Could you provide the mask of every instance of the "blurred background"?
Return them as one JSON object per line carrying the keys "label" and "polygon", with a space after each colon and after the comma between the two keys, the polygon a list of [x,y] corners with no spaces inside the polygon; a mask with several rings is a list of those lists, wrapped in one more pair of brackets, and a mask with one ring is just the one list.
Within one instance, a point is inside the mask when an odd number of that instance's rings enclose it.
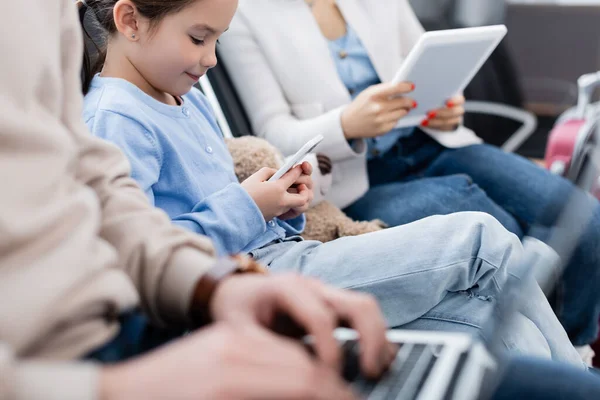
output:
{"label": "blurred background", "polygon": [[[514,106],[533,113],[537,118],[537,128],[515,151],[520,154],[532,158],[543,158],[548,135],[559,116],[577,103],[578,93],[577,80],[580,75],[600,70],[600,0],[410,0],[419,18],[427,30],[432,30],[489,25],[502,23],[508,26],[508,36],[465,91],[468,100],[481,100]],[[465,122],[489,143],[501,145],[520,127],[520,123],[502,118],[479,114],[467,115]],[[591,100],[597,100],[598,94],[594,93]]]}

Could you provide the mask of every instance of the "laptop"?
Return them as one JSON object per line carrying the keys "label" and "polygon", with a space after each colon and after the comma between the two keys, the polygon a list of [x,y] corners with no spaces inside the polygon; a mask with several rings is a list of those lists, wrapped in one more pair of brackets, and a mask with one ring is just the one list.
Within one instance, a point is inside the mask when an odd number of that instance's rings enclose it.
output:
{"label": "laptop", "polygon": [[[506,284],[496,304],[495,316],[501,318],[491,318],[485,328],[485,344],[467,334],[402,330],[391,330],[386,333],[389,341],[400,345],[396,358],[387,373],[377,381],[367,379],[360,373],[359,360],[358,337],[356,331],[341,328],[335,332],[336,338],[340,341],[345,359],[343,376],[363,399],[374,400],[485,400],[492,396],[503,375],[507,362],[501,339],[506,329],[510,329],[511,323],[500,324],[496,321],[511,321],[519,305],[526,297],[520,287],[525,279],[536,279],[545,293],[549,293],[555,286],[565,265],[577,243],[573,238],[579,238],[593,211],[587,206],[580,204],[581,196],[576,196],[569,201],[545,242],[555,251],[541,251],[535,240],[523,239],[524,255],[521,261],[525,274],[520,281],[512,280]],[[575,181],[580,188],[589,188],[600,172],[600,147],[595,137],[580,161],[581,173]],[[564,232],[569,232],[570,240],[565,240]],[[600,136],[598,127],[595,135]]]}
{"label": "laptop", "polygon": [[430,400],[451,399],[471,400],[480,398],[481,389],[490,382],[498,381],[500,368],[498,361],[486,348],[483,343],[476,341],[468,334],[399,330],[390,330],[387,334],[389,340],[400,345],[396,358],[385,375],[378,381],[366,379],[360,372],[356,331],[341,329],[334,334],[341,341],[345,360],[343,374],[344,378],[363,399],[375,400],[410,399]]}

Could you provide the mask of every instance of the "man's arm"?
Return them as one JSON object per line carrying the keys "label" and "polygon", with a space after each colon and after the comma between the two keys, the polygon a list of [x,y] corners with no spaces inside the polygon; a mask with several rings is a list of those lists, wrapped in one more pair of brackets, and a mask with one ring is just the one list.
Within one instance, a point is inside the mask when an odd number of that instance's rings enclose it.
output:
{"label": "man's arm", "polygon": [[99,380],[98,367],[90,363],[76,362],[47,362],[36,360],[29,361],[15,358],[9,346],[0,341],[0,400],[93,400],[97,399]]}

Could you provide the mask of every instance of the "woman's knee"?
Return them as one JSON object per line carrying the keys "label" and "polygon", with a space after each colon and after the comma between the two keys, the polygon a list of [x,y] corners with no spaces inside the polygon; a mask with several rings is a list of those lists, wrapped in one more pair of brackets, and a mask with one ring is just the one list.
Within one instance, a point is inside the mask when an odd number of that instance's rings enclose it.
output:
{"label": "woman's knee", "polygon": [[427,193],[421,193],[416,197],[419,201],[419,207],[426,215],[442,215],[465,211],[486,211],[488,200],[485,193],[478,185],[474,184],[470,176],[465,174],[457,174],[455,175],[432,178],[426,178],[426,185],[422,188],[427,189]]}
{"label": "woman's knee", "polygon": [[472,171],[485,166],[492,160],[497,163],[500,162],[505,162],[509,159],[515,159],[514,155],[506,153],[494,146],[483,144],[478,144],[452,149],[448,149],[438,156],[436,160],[428,167],[427,173],[433,176],[456,173],[459,171]]}
{"label": "woman's knee", "polygon": [[444,182],[442,186],[446,190],[443,194],[443,199],[448,206],[454,208],[455,212],[462,211],[485,211],[488,206],[489,200],[484,190],[474,183],[472,178],[466,174],[456,174],[441,178]]}
{"label": "woman's knee", "polygon": [[464,211],[469,211],[482,212],[490,215],[509,231],[520,237],[523,233],[522,229],[515,217],[495,203],[480,186],[476,184],[470,176],[466,174],[457,174],[450,177],[452,185],[452,191],[448,193],[447,204],[455,208],[455,212]]}

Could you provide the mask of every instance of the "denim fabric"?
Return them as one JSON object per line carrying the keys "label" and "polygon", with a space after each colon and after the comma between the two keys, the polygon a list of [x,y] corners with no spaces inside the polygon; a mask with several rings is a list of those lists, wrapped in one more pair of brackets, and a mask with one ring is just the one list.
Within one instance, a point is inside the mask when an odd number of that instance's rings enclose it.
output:
{"label": "denim fabric", "polygon": [[460,172],[446,176],[432,177],[426,175],[427,167],[445,152],[445,148],[418,129],[413,135],[401,138],[389,152],[368,162],[369,179],[371,188],[363,197],[344,210],[352,218],[362,220],[378,218],[383,220],[391,226],[406,224],[431,215],[443,215],[463,211],[476,211],[485,212],[495,217],[510,231],[520,236],[524,235],[521,228],[512,216],[486,195],[466,173]]}
{"label": "denim fabric", "polygon": [[185,331],[176,329],[169,330],[156,327],[150,324],[146,316],[137,310],[124,314],[119,318],[120,326],[120,330],[116,337],[99,348],[91,352],[84,358],[86,359],[108,364],[123,361],[141,355],[183,335]]}
{"label": "denim fabric", "polygon": [[564,364],[529,358],[515,358],[509,363],[504,376],[492,399],[497,400],[512,400],[516,399],[539,400],[590,400],[600,398],[600,377],[597,373],[589,371],[582,372],[580,369],[576,369]]}
{"label": "denim fabric", "polygon": [[[473,212],[431,217],[406,225],[354,237],[346,237],[326,243],[311,241],[276,243],[251,252],[255,259],[267,265],[274,272],[291,271],[310,276],[339,287],[367,292],[376,297],[390,327],[466,332],[482,337],[482,330],[494,313],[497,296],[507,282],[521,275],[516,269],[523,249],[519,239],[505,230],[494,218],[486,214]],[[574,349],[536,282],[530,278],[523,293],[528,299],[519,310],[519,323],[502,338],[506,347],[514,352],[531,355],[544,356],[582,366],[581,358]]]}
{"label": "denim fabric", "polygon": [[[393,149],[381,157],[370,161],[368,165],[371,188],[367,194],[345,210],[353,218],[363,220],[380,218],[392,226],[408,223],[430,215],[447,214],[459,211],[481,211],[492,215],[510,231],[521,237],[526,233],[543,240],[547,238],[553,224],[569,198],[576,195],[583,207],[594,208],[593,214],[574,251],[553,298],[553,304],[561,322],[575,345],[582,345],[594,342],[598,332],[598,318],[600,314],[600,297],[597,290],[600,284],[600,209],[598,202],[574,187],[570,182],[554,175],[519,156],[507,153],[489,145],[476,145],[455,149],[444,148],[421,131],[416,131],[413,135],[400,139]],[[536,231],[529,231],[535,222]],[[573,239],[565,235],[565,240]]]}

